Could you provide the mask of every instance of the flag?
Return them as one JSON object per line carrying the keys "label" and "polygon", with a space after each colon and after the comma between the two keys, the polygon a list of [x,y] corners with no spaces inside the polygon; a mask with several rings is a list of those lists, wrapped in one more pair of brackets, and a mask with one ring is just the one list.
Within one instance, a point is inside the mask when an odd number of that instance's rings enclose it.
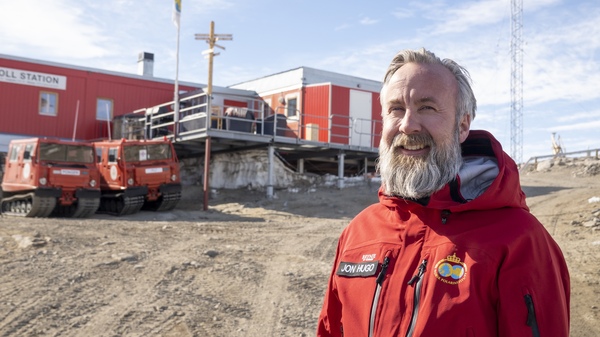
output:
{"label": "flag", "polygon": [[172,17],[173,22],[178,29],[180,24],[181,4],[181,0],[174,0],[174,5]]}

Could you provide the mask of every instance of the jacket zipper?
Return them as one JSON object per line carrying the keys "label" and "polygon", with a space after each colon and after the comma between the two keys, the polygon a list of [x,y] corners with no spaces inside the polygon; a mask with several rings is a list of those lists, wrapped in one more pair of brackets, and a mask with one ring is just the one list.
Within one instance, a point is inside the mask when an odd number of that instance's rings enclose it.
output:
{"label": "jacket zipper", "polygon": [[533,337],[540,337],[540,333],[539,330],[536,316],[534,306],[533,300],[531,295],[528,294],[524,296],[525,304],[526,304],[528,313],[527,320],[526,324],[530,327],[531,327]]}
{"label": "jacket zipper", "polygon": [[442,224],[446,224],[449,216],[451,213],[451,211],[446,209],[445,209],[441,211],[441,220]]}
{"label": "jacket zipper", "polygon": [[382,268],[376,279],[376,289],[375,291],[371,309],[369,323],[369,329],[368,336],[371,337],[373,336],[375,317],[376,313],[381,292],[382,284],[384,280],[387,270],[389,263],[389,257],[385,256],[383,261]]}
{"label": "jacket zipper", "polygon": [[407,332],[406,337],[412,337],[416,323],[416,320],[418,315],[420,299],[421,288],[424,274],[426,270],[427,263],[427,259],[424,259],[420,265],[417,274],[415,275],[409,280],[408,285],[414,285],[414,291],[413,308],[409,328]]}

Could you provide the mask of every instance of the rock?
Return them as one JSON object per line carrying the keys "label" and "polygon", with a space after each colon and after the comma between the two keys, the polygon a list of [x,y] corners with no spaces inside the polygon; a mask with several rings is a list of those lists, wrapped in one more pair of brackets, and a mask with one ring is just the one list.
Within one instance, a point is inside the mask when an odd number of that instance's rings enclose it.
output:
{"label": "rock", "polygon": [[138,258],[136,255],[132,254],[123,253],[119,253],[117,254],[113,254],[111,257],[115,260],[120,261],[131,262],[135,262],[139,259]]}
{"label": "rock", "polygon": [[47,240],[42,238],[37,238],[37,237],[32,240],[31,245],[34,247],[39,247],[43,246],[47,244]]}
{"label": "rock", "polygon": [[213,258],[217,256],[218,254],[219,256],[219,252],[218,252],[214,250],[208,250],[203,253],[211,258]]}
{"label": "rock", "polygon": [[582,223],[583,227],[587,227],[588,228],[600,226],[600,219],[596,218],[593,218],[593,219],[586,221]]}
{"label": "rock", "polygon": [[550,160],[546,160],[544,161],[538,162],[536,168],[537,171],[546,171],[550,169],[553,165],[553,162]]}

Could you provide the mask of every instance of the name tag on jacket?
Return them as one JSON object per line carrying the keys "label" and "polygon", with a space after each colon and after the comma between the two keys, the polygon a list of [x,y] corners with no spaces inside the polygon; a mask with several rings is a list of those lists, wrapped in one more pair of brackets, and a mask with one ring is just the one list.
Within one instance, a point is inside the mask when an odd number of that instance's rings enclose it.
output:
{"label": "name tag on jacket", "polygon": [[340,262],[336,274],[341,276],[352,277],[363,277],[372,276],[376,274],[378,266],[378,261],[374,261],[370,262],[355,263],[347,262]]}

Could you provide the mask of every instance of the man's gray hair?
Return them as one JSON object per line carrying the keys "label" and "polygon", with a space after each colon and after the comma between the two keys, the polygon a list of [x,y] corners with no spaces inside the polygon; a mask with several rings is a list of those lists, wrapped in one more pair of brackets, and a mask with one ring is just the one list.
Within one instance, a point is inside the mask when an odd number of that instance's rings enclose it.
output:
{"label": "man's gray hair", "polygon": [[471,121],[475,118],[476,110],[476,100],[471,87],[471,79],[467,70],[451,59],[441,59],[429,50],[422,48],[418,50],[404,50],[399,52],[393,59],[388,68],[384,77],[384,86],[388,84],[394,73],[407,63],[428,64],[440,64],[447,68],[454,76],[458,83],[457,112],[457,121],[461,120],[465,113],[469,113]]}

